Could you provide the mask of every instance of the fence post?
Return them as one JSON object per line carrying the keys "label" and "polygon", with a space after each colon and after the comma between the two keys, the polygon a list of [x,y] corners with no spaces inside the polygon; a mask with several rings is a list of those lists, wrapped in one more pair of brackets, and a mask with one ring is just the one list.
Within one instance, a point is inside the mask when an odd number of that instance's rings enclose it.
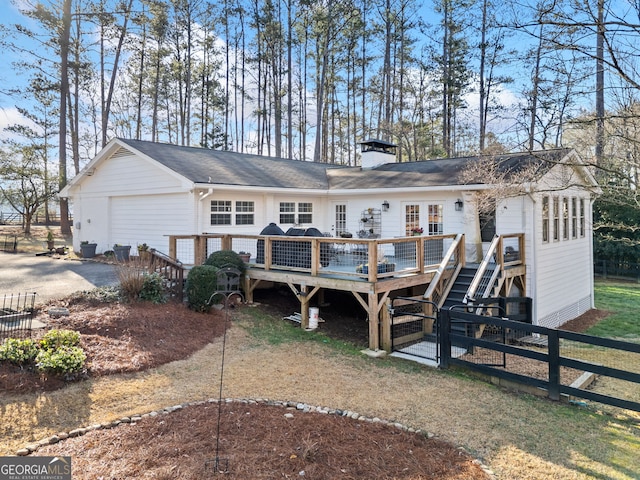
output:
{"label": "fence post", "polygon": [[437,316],[437,321],[439,321],[439,329],[438,333],[440,345],[440,367],[444,369],[449,367],[451,351],[450,324],[450,310],[440,310]]}
{"label": "fence post", "polygon": [[560,398],[560,392],[559,388],[560,382],[560,354],[559,335],[557,330],[551,329],[547,333],[548,343],[548,366],[549,370],[548,374],[549,380],[548,390],[549,398],[552,400],[558,401]]}

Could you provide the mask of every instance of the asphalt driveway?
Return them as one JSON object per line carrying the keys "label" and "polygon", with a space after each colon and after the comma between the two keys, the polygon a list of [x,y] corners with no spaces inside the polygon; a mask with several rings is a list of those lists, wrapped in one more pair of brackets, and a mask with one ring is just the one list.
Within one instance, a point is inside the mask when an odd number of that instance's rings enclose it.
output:
{"label": "asphalt driveway", "polygon": [[12,254],[0,252],[0,298],[7,294],[12,294],[32,292],[37,292],[36,303],[43,303],[51,299],[63,297],[76,291],[92,289],[99,286],[114,285],[118,283],[117,275],[114,266],[97,262],[54,258],[47,256],[36,256],[32,254]]}

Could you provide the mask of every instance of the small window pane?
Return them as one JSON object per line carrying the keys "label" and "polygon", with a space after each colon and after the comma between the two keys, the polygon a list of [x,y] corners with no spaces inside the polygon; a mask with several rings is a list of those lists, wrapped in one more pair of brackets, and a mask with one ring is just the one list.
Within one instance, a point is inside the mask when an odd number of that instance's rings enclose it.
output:
{"label": "small window pane", "polygon": [[312,214],[299,214],[298,216],[298,220],[300,224],[311,224],[312,222]]}
{"label": "small window pane", "polygon": [[236,212],[254,212],[254,202],[252,201],[236,201]]}
{"label": "small window pane", "polygon": [[283,224],[295,224],[295,214],[280,214],[280,223]]}
{"label": "small window pane", "polygon": [[211,212],[231,212],[231,201],[213,200],[211,202]]}
{"label": "small window pane", "polygon": [[211,225],[231,225],[231,214],[229,214],[211,213]]}
{"label": "small window pane", "polygon": [[254,215],[252,214],[236,214],[236,225],[253,225],[254,223]]}
{"label": "small window pane", "polygon": [[293,202],[281,202],[280,205],[280,211],[281,213],[290,212],[295,212],[295,203]]}

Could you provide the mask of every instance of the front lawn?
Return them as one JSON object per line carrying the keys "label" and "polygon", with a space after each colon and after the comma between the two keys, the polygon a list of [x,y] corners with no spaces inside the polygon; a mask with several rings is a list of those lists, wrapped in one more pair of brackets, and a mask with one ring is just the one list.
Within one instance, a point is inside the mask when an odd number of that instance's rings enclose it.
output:
{"label": "front lawn", "polygon": [[595,300],[596,308],[613,312],[608,317],[586,331],[587,334],[604,337],[623,339],[629,341],[640,341],[640,284],[634,283],[612,282],[598,279],[595,284]]}

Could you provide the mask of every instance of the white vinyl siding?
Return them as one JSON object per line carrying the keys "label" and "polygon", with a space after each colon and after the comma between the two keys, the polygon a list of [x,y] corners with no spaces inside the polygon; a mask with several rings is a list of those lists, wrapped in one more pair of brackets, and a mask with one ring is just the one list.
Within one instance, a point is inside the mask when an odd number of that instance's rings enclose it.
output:
{"label": "white vinyl siding", "polygon": [[[561,197],[550,196],[549,204],[553,205],[558,198],[559,210],[557,218],[559,228],[557,232],[563,241],[545,242],[543,232],[539,237],[535,258],[527,258],[528,268],[535,269],[535,285],[528,285],[528,295],[533,296],[536,304],[536,316],[541,325],[554,328],[582,313],[590,307],[591,293],[592,263],[590,248],[590,237],[574,238],[570,231],[572,223],[571,212],[567,212],[568,217],[565,222],[561,207],[565,204]],[[542,196],[538,210],[538,224],[540,231],[544,232],[545,215],[543,214],[545,202]],[[578,196],[585,192],[575,192],[577,206],[589,204]],[[555,238],[554,218],[550,234]],[[573,201],[568,201],[567,206],[572,205]],[[572,199],[573,193],[565,198]],[[591,215],[586,210],[584,216]],[[581,224],[580,216],[577,223]],[[566,232],[559,232],[565,228]],[[529,263],[535,260],[535,264]]]}

